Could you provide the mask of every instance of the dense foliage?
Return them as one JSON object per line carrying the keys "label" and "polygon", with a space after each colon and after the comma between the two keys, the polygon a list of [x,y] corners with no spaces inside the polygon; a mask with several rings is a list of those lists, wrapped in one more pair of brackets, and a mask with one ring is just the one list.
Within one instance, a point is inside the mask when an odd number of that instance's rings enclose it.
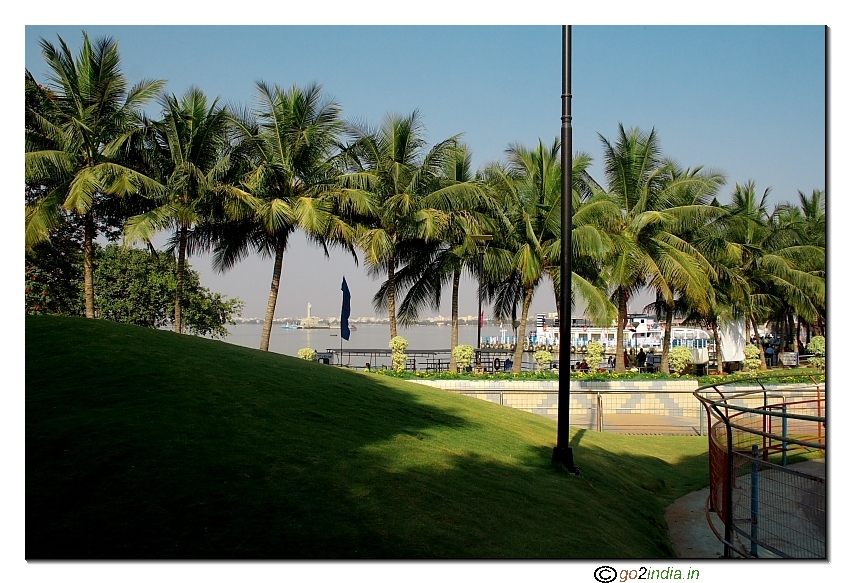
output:
{"label": "dense foliage", "polygon": [[316,355],[316,350],[310,347],[305,347],[300,349],[299,349],[297,354],[299,358],[304,360],[313,361]]}
{"label": "dense foliage", "polygon": [[464,345],[457,345],[452,352],[456,361],[456,366],[463,370],[470,366],[471,366],[475,353],[474,348],[470,345],[462,344]]}
{"label": "dense foliage", "polygon": [[83,256],[78,242],[74,240],[73,229],[63,228],[55,231],[49,241],[36,245],[25,253],[25,310],[28,315],[43,314],[53,314],[69,316],[84,316],[83,281]]}
{"label": "dense foliage", "polygon": [[[177,263],[173,255],[165,253],[152,254],[144,250],[123,248],[116,245],[108,245],[103,248],[95,248],[95,294],[97,315],[104,319],[152,328],[173,326]],[[82,273],[82,254],[71,247],[67,255],[56,252],[56,247],[40,246],[27,254],[26,281],[26,305],[28,314],[84,315],[84,303]],[[226,325],[241,313],[242,300],[228,299],[201,286],[197,272],[188,268],[185,275],[183,312],[187,330],[193,334],[217,338],[227,336]]]}
{"label": "dense foliage", "polygon": [[814,336],[807,347],[807,349],[812,355],[809,360],[811,365],[821,369],[825,369],[825,355],[826,357],[825,338],[822,336]]}
{"label": "dense foliage", "polygon": [[589,370],[597,370],[601,362],[604,360],[605,348],[599,341],[592,341],[587,344],[586,360]]}
{"label": "dense foliage", "polygon": [[692,355],[690,349],[685,346],[678,346],[671,349],[669,355],[669,364],[670,368],[675,374],[680,375],[684,372],[691,361]]}
{"label": "dense foliage", "polygon": [[[122,248],[111,244],[97,254],[97,261],[95,290],[100,318],[154,328],[174,325],[173,309],[177,284],[177,263],[173,255],[162,253],[155,255],[143,250]],[[183,311],[186,328],[190,333],[205,336],[222,337],[227,335],[226,324],[233,323],[233,318],[241,314],[243,302],[237,299],[228,299],[201,286],[197,272],[186,268],[184,286]]]}
{"label": "dense foliage", "polygon": [[533,353],[534,360],[537,364],[538,368],[543,369],[549,368],[549,366],[553,359],[552,353],[547,350],[539,350]]}
{"label": "dense foliage", "polygon": [[758,347],[752,344],[747,344],[744,349],[745,360],[744,363],[744,369],[749,372],[753,372],[759,369],[761,363],[760,352]]}
{"label": "dense foliage", "polygon": [[409,345],[407,340],[400,336],[394,336],[389,343],[389,347],[391,350],[391,357],[393,365],[393,369],[397,371],[404,371],[406,363],[406,351]]}

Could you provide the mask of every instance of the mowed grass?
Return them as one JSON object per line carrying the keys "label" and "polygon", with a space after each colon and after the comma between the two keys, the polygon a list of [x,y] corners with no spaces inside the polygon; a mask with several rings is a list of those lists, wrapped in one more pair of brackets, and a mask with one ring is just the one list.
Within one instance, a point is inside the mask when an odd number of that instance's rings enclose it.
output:
{"label": "mowed grass", "polygon": [[629,436],[573,430],[572,443],[580,478],[550,464],[557,424],[540,416],[392,378],[331,367],[215,341],[83,318],[27,317],[26,326],[26,559],[512,558],[658,558],[674,556],[663,519],[664,509],[679,496],[707,485],[707,440],[699,437]]}

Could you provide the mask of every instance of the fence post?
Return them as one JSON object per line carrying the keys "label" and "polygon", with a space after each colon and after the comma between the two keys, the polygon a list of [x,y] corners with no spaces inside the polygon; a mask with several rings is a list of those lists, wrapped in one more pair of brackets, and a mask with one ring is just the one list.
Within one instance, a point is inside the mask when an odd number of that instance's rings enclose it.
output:
{"label": "fence post", "polygon": [[[787,452],[788,444],[787,440],[788,434],[787,402],[783,402],[782,407],[783,416],[782,419],[782,465],[783,467],[787,466]],[[785,398],[783,396],[783,401]]]}
{"label": "fence post", "polygon": [[759,449],[757,444],[752,446],[753,459],[751,473],[751,507],[750,546],[750,552],[754,557],[758,557],[758,516],[759,498],[758,494],[759,488],[759,480],[758,463]]}
{"label": "fence post", "polygon": [[597,398],[597,432],[603,432],[603,402],[601,393],[597,392],[596,394]]}
{"label": "fence post", "polygon": [[699,436],[703,436],[705,432],[705,414],[706,416],[705,408],[700,404],[698,408],[699,412]]}

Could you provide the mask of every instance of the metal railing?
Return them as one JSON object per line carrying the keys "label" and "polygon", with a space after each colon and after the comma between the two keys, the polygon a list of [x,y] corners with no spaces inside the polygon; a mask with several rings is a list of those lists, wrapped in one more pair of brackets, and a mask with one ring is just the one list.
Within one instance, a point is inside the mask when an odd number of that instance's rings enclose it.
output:
{"label": "metal railing", "polygon": [[[760,389],[743,389],[719,384],[697,390],[694,394],[704,407],[710,421],[708,431],[710,492],[706,505],[707,521],[724,545],[724,553],[727,557],[734,553],[746,557],[826,558],[826,522],[825,463],[814,461],[798,466],[789,465],[789,456],[805,452],[817,458],[826,451],[825,417],[825,389],[812,379],[810,385],[781,389],[768,389],[757,379]],[[711,517],[713,511],[723,524],[723,533],[714,527]]]}

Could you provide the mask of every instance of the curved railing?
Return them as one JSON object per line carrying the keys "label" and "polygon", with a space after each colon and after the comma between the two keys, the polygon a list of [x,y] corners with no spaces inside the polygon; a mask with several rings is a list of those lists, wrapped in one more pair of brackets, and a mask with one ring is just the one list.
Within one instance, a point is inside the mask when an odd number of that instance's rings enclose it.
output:
{"label": "curved railing", "polygon": [[[825,418],[825,388],[810,377],[802,376],[798,385],[766,388],[763,382],[766,377],[754,377],[755,386],[745,387],[721,383],[699,389],[693,393],[705,407],[708,419],[710,493],[706,505],[707,518],[712,529],[724,545],[727,558],[733,553],[750,557],[826,558],[826,510],[824,458],[826,449]],[[723,525],[722,532],[713,523],[711,513],[715,513]],[[814,460],[799,465],[788,462],[799,459]]]}

